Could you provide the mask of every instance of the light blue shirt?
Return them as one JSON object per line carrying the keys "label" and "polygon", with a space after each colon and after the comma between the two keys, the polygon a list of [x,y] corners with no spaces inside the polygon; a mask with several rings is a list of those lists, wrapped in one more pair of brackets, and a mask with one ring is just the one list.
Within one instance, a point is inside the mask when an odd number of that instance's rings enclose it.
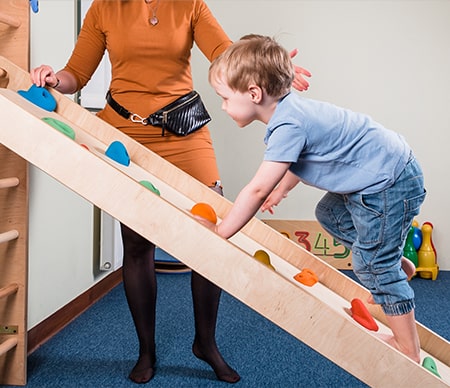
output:
{"label": "light blue shirt", "polygon": [[290,93],[281,100],[268,124],[264,141],[267,146],[263,160],[279,162],[291,162],[290,170],[301,179],[303,183],[331,192],[343,194],[359,192],[365,195],[378,192],[392,185],[408,163],[411,150],[403,137],[372,120],[369,116],[338,107],[332,104],[304,98],[295,93]]}

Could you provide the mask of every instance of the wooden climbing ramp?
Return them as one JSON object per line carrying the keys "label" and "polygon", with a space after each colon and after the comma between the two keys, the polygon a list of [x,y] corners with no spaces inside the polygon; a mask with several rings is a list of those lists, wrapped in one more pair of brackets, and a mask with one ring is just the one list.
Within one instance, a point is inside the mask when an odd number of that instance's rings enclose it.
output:
{"label": "wooden climbing ramp", "polygon": [[[17,90],[27,90],[31,86],[28,75],[5,59],[0,57],[0,68],[9,74],[8,88],[0,89],[0,142],[80,195],[153,242],[174,257],[212,281],[229,293],[362,381],[373,387],[450,386],[450,343],[417,322],[422,348],[422,358],[429,357],[435,362],[440,377],[396,351],[379,338],[378,333],[390,333],[380,306],[367,306],[380,327],[378,332],[370,331],[355,321],[348,312],[354,297],[366,301],[369,295],[367,290],[303,248],[255,218],[230,240],[223,239],[193,219],[189,210],[197,202],[206,202],[214,208],[219,218],[223,218],[231,206],[230,202],[60,94],[50,90],[57,103],[56,112],[48,112],[31,103],[18,94]],[[105,156],[106,149],[113,141],[121,142],[128,152],[131,162],[128,167]],[[317,275],[319,281],[310,287],[299,283],[293,278],[307,268]],[[75,140],[48,124],[48,118],[62,122],[74,130]],[[264,250],[270,257],[274,270],[252,257],[257,250]],[[150,182],[160,191],[159,196],[143,185],[143,181]]]}

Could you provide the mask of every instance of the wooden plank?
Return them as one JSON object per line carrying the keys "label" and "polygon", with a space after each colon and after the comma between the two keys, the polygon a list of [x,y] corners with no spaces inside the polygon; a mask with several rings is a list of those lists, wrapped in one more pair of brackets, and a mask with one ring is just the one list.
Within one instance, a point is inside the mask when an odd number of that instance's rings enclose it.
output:
{"label": "wooden plank", "polygon": [[[354,295],[348,298],[335,291],[343,283],[360,295],[369,296],[366,290],[296,244],[256,219],[252,220],[243,233],[239,233],[230,241],[224,240],[199,224],[188,215],[188,209],[194,202],[205,201],[211,203],[221,218],[229,208],[230,203],[193,179],[77,106],[66,103],[64,97],[56,94],[60,103],[57,117],[71,125],[77,136],[75,142],[42,122],[41,117],[50,115],[10,91],[0,93],[0,108],[7,113],[1,120],[0,141],[73,190],[129,226],[263,315],[290,333],[371,386],[399,386],[424,384],[436,386],[447,386],[450,380],[449,363],[435,354],[449,355],[449,343],[427,329],[426,334],[438,349],[425,352],[437,360],[441,380],[387,345],[376,336],[354,322],[345,311]],[[133,162],[129,170],[109,160],[101,154],[113,140],[123,141]],[[313,265],[321,281],[317,286],[309,288],[292,282],[292,273]],[[255,248],[266,248],[276,263],[276,273],[252,258]],[[161,198],[145,188],[136,181],[144,177],[155,184],[161,192]],[[79,146],[78,141],[86,143],[91,151]],[[197,249],[201,240],[203,249]],[[124,207],[124,198],[129,199]]]}

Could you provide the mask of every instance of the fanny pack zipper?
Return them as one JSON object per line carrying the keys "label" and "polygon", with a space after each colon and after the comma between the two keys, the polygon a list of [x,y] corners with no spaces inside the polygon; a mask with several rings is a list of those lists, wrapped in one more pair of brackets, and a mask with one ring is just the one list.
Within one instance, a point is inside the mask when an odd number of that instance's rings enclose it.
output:
{"label": "fanny pack zipper", "polygon": [[163,124],[167,124],[167,117],[169,113],[182,107],[186,104],[197,98],[198,98],[198,94],[195,95],[181,104],[168,110],[163,112],[162,122]]}

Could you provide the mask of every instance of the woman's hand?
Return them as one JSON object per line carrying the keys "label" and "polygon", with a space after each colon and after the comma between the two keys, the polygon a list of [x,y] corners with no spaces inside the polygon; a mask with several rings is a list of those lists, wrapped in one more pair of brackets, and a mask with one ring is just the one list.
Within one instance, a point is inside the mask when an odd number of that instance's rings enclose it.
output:
{"label": "woman's hand", "polygon": [[[294,64],[295,77],[292,86],[299,91],[306,91],[309,87],[309,83],[304,77],[304,76],[311,77],[311,73],[307,70],[301,67]],[[290,53],[291,58],[293,58],[298,54],[298,50],[294,48]]]}
{"label": "woman's hand", "polygon": [[51,87],[55,87],[60,83],[54,71],[50,66],[46,65],[42,65],[38,67],[31,70],[30,73],[31,80],[35,85],[39,87],[43,87],[47,85]]}

